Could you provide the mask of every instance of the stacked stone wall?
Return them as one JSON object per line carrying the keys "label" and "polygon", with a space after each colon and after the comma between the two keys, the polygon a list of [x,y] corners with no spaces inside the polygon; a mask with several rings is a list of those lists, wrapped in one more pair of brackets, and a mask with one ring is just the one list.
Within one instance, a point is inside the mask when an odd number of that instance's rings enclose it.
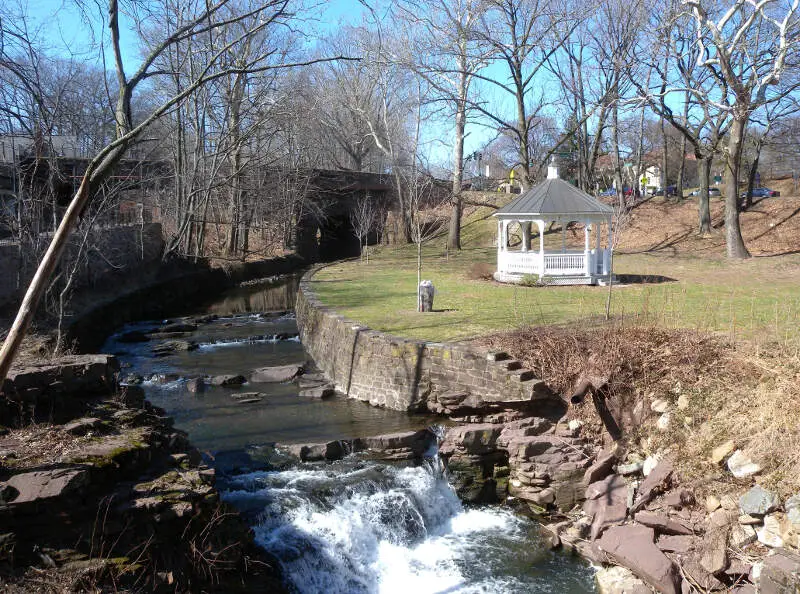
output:
{"label": "stacked stone wall", "polygon": [[508,361],[495,360],[492,354],[464,345],[449,343],[436,343],[401,338],[366,328],[349,320],[322,304],[313,293],[315,268],[302,279],[298,293],[296,309],[300,337],[306,350],[339,390],[350,397],[395,410],[413,411],[426,409],[436,412],[453,412],[446,409],[454,404],[462,409],[481,410],[504,404],[528,402],[549,396],[544,383],[532,377],[531,372],[520,370]]}

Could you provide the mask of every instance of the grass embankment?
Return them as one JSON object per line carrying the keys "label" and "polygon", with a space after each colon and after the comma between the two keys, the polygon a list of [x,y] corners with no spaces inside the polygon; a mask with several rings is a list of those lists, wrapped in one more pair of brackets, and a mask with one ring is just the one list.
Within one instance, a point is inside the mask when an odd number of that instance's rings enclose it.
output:
{"label": "grass embankment", "polygon": [[[765,467],[759,480],[787,495],[800,490],[800,369],[798,321],[800,311],[800,198],[762,200],[742,216],[743,233],[754,258],[733,263],[725,258],[721,200],[711,201],[715,233],[701,238],[696,233],[696,207],[690,200],[678,205],[652,200],[636,207],[622,235],[615,259],[615,272],[631,282],[612,288],[612,321],[604,320],[607,287],[520,287],[504,285],[480,277],[495,268],[494,225],[490,208],[473,210],[464,227],[465,250],[445,256],[443,238],[424,248],[423,277],[433,281],[437,290],[434,313],[415,312],[416,259],[413,247],[384,247],[372,250],[369,263],[354,261],[330,265],[315,276],[314,288],[322,300],[358,322],[399,335],[432,340],[474,340],[488,347],[508,350],[561,392],[568,394],[581,373],[595,372],[608,377],[611,397],[624,412],[629,447],[645,456],[668,447],[678,453],[680,467],[701,493],[706,489],[718,494],[741,488],[722,469],[707,462],[711,449],[730,439]],[[672,416],[668,431],[655,430],[650,403],[657,399],[667,400]],[[572,408],[569,414],[585,421],[590,430],[600,431],[599,421],[590,402]],[[568,240],[579,246],[583,235],[579,230]]]}

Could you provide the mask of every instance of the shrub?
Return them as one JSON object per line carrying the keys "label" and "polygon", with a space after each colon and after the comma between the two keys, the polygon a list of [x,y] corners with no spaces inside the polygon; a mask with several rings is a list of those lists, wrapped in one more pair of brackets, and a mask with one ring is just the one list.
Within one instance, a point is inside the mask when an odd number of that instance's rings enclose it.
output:
{"label": "shrub", "polygon": [[529,287],[540,286],[540,278],[538,274],[524,274],[521,279],[520,284],[523,286]]}
{"label": "shrub", "polygon": [[495,269],[493,265],[483,262],[479,262],[471,265],[467,273],[467,277],[472,280],[492,280]]}

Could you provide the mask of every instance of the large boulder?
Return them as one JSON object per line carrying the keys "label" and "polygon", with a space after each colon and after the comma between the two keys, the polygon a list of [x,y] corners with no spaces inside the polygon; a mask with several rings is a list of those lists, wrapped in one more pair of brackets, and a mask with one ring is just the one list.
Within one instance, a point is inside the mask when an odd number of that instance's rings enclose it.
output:
{"label": "large boulder", "polygon": [[448,428],[445,435],[445,439],[440,448],[443,455],[456,452],[465,453],[471,455],[479,455],[492,453],[498,450],[497,441],[503,427],[497,424],[467,424]]}
{"label": "large boulder", "polygon": [[598,543],[599,547],[617,564],[627,568],[657,591],[663,594],[676,594],[680,593],[678,574],[675,567],[662,551],[658,549],[654,543],[654,531],[650,528],[636,524],[629,524],[622,526],[614,526],[605,531]]}

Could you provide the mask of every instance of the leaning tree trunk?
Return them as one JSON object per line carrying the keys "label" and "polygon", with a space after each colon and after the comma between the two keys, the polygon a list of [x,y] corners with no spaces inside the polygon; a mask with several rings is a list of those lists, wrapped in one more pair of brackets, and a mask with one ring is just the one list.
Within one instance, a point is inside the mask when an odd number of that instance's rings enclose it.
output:
{"label": "leaning tree trunk", "polygon": [[91,196],[89,178],[85,175],[49,245],[26,292],[15,319],[0,351],[0,389],[3,384],[14,358],[31,323],[36,310],[47,288],[50,279],[63,253],[72,230],[76,227],[80,219],[80,215],[88,204]]}
{"label": "leaning tree trunk", "polygon": [[712,232],[709,198],[709,189],[711,168],[712,156],[698,158],[699,177],[700,185],[698,200],[698,204],[699,226],[698,230],[701,235],[710,233]]}
{"label": "leaning tree trunk", "polygon": [[741,157],[743,146],[744,134],[747,122],[747,110],[736,110],[729,134],[727,152],[725,178],[726,193],[725,206],[726,245],[728,257],[743,259],[751,256],[744,243],[740,228],[738,184]]}

